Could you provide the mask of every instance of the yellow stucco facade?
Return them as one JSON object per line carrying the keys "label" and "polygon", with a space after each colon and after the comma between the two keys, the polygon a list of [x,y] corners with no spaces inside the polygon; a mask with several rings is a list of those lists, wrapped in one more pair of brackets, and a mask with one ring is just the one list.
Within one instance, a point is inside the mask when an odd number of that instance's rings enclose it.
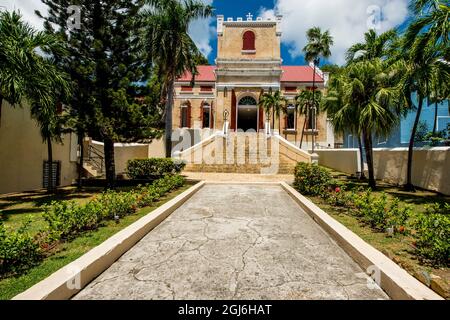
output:
{"label": "yellow stucco facade", "polygon": [[[31,118],[29,106],[26,105],[13,107],[3,100],[0,121],[0,193],[7,193],[25,191],[39,189],[43,189],[43,164],[47,159],[47,146],[43,141],[40,134],[38,125],[35,120]],[[61,165],[59,185],[64,186],[70,185],[77,179],[77,136],[73,134],[63,135],[63,144],[53,143],[53,161],[59,161]]]}
{"label": "yellow stucco facade", "polygon": [[[217,21],[218,52],[215,66],[199,66],[199,74],[195,79],[195,86],[191,87],[191,75],[182,76],[175,84],[175,100],[173,112],[173,129],[186,128],[208,128],[218,131],[223,130],[225,111],[227,115],[231,131],[244,130],[263,131],[268,121],[267,116],[259,105],[260,98],[263,93],[280,91],[287,100],[287,105],[295,105],[295,96],[303,90],[313,88],[313,74],[315,87],[319,90],[325,90],[328,76],[318,69],[315,75],[312,66],[283,66],[281,54],[281,15],[271,19],[254,18],[250,15],[245,18],[229,18],[219,15]],[[291,142],[299,146],[306,117],[295,111],[293,115],[282,114],[274,120],[271,114],[269,123],[272,129]],[[315,134],[317,144],[323,147],[334,147],[334,135],[326,114],[318,114],[315,132],[309,129],[304,131],[302,148],[307,149],[311,148],[312,134]]]}

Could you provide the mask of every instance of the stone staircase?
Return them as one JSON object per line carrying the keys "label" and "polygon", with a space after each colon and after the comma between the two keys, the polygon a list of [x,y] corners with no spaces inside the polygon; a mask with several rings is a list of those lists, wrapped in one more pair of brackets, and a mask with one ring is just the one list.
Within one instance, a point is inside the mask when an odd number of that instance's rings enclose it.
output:
{"label": "stone staircase", "polygon": [[89,145],[85,157],[83,164],[83,168],[87,177],[92,178],[99,178],[105,176],[104,163],[104,155],[102,150],[91,145]]}
{"label": "stone staircase", "polygon": [[297,162],[311,162],[311,158],[309,154],[289,142],[280,136],[275,135],[271,136],[267,136],[262,133],[230,133],[225,136],[217,134],[203,141],[195,146],[180,153],[179,157],[188,164],[184,171],[191,172],[237,173],[258,174],[293,174]]}

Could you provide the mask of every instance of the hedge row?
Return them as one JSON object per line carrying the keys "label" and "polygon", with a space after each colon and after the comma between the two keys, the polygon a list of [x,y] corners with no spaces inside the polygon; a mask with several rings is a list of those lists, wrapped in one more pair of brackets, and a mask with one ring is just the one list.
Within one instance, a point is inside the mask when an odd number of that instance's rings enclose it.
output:
{"label": "hedge row", "polygon": [[185,166],[185,163],[172,160],[173,159],[159,158],[150,158],[148,159],[139,159],[129,160],[127,163],[127,175],[132,179],[156,179],[168,175],[173,175],[181,173]]}
{"label": "hedge row", "polygon": [[348,191],[331,177],[329,170],[314,164],[299,163],[296,168],[294,187],[301,193],[305,195],[318,196],[332,206],[348,208],[347,213],[353,215],[376,231],[382,231],[391,235],[395,233],[412,235],[415,240],[416,253],[420,258],[437,265],[448,265],[450,257],[450,204],[441,205],[437,204],[426,207],[425,213],[413,213],[413,207],[409,205],[402,205],[398,198],[389,199],[385,192],[377,196],[370,190],[359,189],[355,191]]}
{"label": "hedge row", "polygon": [[44,207],[43,217],[47,224],[47,228],[34,237],[28,234],[27,225],[15,231],[7,229],[4,225],[0,223],[0,278],[21,272],[38,263],[42,258],[47,247],[56,241],[71,240],[84,231],[97,229],[106,220],[119,220],[125,216],[135,213],[140,208],[146,207],[157,201],[167,193],[184,185],[185,181],[183,177],[176,175],[162,178],[149,185],[139,187],[129,192],[121,192],[107,191],[94,198],[84,205],[80,205],[74,201],[55,201]]}

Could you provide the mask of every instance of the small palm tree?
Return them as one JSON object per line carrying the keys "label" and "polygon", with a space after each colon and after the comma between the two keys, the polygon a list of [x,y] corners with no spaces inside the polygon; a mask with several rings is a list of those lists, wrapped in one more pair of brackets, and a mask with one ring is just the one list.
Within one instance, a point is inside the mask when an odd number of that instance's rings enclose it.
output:
{"label": "small palm tree", "polygon": [[282,95],[281,91],[277,90],[277,91],[262,94],[258,105],[264,109],[266,115],[266,119],[270,117],[270,113],[272,113],[272,129],[274,129],[275,123],[275,118],[278,118],[279,124],[279,129],[281,129],[280,121],[281,117],[280,116],[283,111],[284,113],[285,106],[287,101]]}
{"label": "small palm tree", "polygon": [[[300,146],[298,147],[302,148],[303,143],[304,139],[304,134],[306,129],[306,125],[310,118],[313,106],[319,106],[322,99],[322,93],[320,90],[317,94],[313,94],[313,90],[303,90],[295,97],[297,113],[304,116],[304,121],[301,134]],[[320,109],[319,107],[316,113],[318,113]]]}
{"label": "small palm tree", "polygon": [[146,0],[146,2],[151,8],[143,11],[143,17],[146,21],[147,26],[144,39],[147,50],[150,54],[151,63],[158,66],[160,74],[165,75],[163,88],[167,95],[165,111],[165,133],[166,157],[171,157],[172,112],[174,100],[174,81],[187,71],[191,72],[193,76],[192,83],[197,72],[196,67],[199,60],[198,58],[201,53],[188,33],[190,24],[195,20],[201,18],[206,18],[212,16],[213,10],[212,6],[206,5],[201,0]]}
{"label": "small palm tree", "polygon": [[[333,38],[330,34],[328,30],[323,33],[319,27],[313,27],[307,31],[308,44],[302,49],[305,54],[306,61],[313,62],[314,66],[313,71],[313,93],[312,106],[315,107],[315,93],[316,67],[320,65],[320,61],[321,57],[328,58],[332,55],[330,49],[334,42]],[[313,133],[312,145],[312,152],[314,153],[315,144],[314,139],[314,135]],[[316,123],[314,118],[314,123]]]}
{"label": "small palm tree", "polygon": [[395,85],[399,72],[380,59],[365,60],[350,64],[341,75],[330,83],[330,90],[323,103],[337,132],[349,131],[363,136],[366,156],[369,172],[369,185],[372,189],[376,187],[373,158],[372,135],[375,134],[383,136],[387,136],[398,123],[400,90]]}

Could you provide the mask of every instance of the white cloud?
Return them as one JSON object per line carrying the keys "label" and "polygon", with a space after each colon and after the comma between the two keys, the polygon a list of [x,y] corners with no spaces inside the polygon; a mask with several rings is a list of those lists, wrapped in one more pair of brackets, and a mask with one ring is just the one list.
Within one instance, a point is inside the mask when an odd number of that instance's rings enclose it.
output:
{"label": "white cloud", "polygon": [[[210,25],[215,18],[208,18],[206,19],[199,19],[195,21],[191,24],[189,29],[189,33],[192,38],[201,52],[207,57],[209,56],[212,51],[211,41],[212,42],[216,34],[216,28]],[[212,4],[213,0],[202,0],[203,3],[210,5]]]}
{"label": "white cloud", "polygon": [[210,25],[214,18],[209,18],[207,19],[200,19],[195,21],[191,24],[189,29],[189,33],[193,40],[196,44],[200,51],[207,57],[209,56],[212,51],[211,41],[214,39],[216,32],[216,28]]}
{"label": "white cloud", "polygon": [[35,10],[40,10],[44,17],[47,11],[47,6],[43,4],[40,0],[0,0],[0,7],[3,7],[10,11],[13,10],[19,10],[22,15],[24,20],[34,27],[40,30],[43,29],[43,20],[38,17],[35,13]]}
{"label": "white cloud", "polygon": [[352,45],[363,40],[364,33],[373,25],[374,18],[377,27],[377,31],[382,32],[397,26],[406,20],[408,13],[408,0],[301,0],[276,0],[274,9],[261,8],[260,16],[271,17],[276,13],[283,15],[283,33],[282,42],[290,46],[290,53],[293,58],[302,55],[302,49],[306,43],[306,32],[310,27],[318,26],[325,30],[329,29],[334,39],[331,61],[341,64],[345,61],[345,51]]}

